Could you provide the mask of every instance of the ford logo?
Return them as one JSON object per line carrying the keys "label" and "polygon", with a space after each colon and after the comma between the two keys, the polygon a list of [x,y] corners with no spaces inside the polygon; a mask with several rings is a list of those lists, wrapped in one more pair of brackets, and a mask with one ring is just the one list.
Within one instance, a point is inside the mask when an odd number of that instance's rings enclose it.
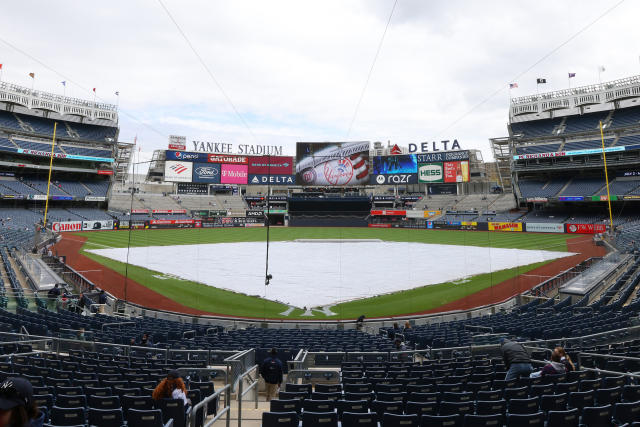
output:
{"label": "ford logo", "polygon": [[198,167],[194,170],[198,176],[206,176],[210,177],[218,175],[219,172],[217,168],[211,167]]}

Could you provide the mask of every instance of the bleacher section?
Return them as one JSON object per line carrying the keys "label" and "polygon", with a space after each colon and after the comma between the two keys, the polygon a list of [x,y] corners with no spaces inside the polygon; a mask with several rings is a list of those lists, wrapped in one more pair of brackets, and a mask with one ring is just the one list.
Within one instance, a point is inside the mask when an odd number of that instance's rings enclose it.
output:
{"label": "bleacher section", "polygon": [[[70,138],[82,140],[101,142],[114,142],[117,134],[117,128],[108,126],[92,125],[67,121],[59,121],[57,129],[58,138]],[[46,136],[53,135],[54,120],[36,116],[5,111],[0,111],[0,127],[8,130],[24,132],[31,132]],[[72,133],[67,132],[67,126],[71,129]],[[74,134],[79,136],[78,138]]]}
{"label": "bleacher section", "polygon": [[[605,121],[611,112],[609,111],[593,113],[588,113],[581,116],[569,116],[565,118],[561,117],[552,119],[545,119],[511,123],[511,134],[514,136],[522,135],[523,138],[535,138],[547,136],[559,136],[568,135],[576,133],[597,132],[599,129],[599,121],[602,119],[607,131],[616,129],[620,129],[640,125],[640,107],[628,107],[623,109],[614,110],[610,122]],[[564,122],[564,126],[560,126]]]}
{"label": "bleacher section", "polygon": [[569,184],[557,195],[568,196],[589,196],[593,194],[603,187],[605,186],[605,180],[601,178],[573,178]]}
{"label": "bleacher section", "polygon": [[530,198],[543,197],[548,198],[557,195],[567,182],[567,179],[555,178],[548,181],[530,180],[521,180],[518,182],[521,194],[522,198]]}

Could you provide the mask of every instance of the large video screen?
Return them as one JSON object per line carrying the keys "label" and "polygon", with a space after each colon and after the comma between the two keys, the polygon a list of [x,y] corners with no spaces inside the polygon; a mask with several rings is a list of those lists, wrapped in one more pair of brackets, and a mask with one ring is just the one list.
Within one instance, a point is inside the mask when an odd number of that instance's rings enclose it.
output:
{"label": "large video screen", "polygon": [[416,155],[393,155],[389,156],[375,156],[373,159],[373,173],[370,178],[370,183],[380,185],[413,184],[418,182],[417,170],[418,166]]}
{"label": "large video screen", "polygon": [[339,186],[366,185],[369,181],[369,170],[370,166],[369,159],[369,142],[316,143],[309,143],[299,142],[296,146],[296,184],[307,186]]}

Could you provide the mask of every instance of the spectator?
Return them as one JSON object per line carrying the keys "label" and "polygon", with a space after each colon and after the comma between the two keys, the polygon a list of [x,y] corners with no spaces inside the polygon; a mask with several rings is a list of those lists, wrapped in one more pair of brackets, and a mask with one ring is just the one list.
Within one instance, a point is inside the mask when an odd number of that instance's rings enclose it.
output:
{"label": "spectator", "polygon": [[48,298],[48,304],[49,308],[51,308],[55,307],[56,301],[59,296],[60,296],[61,292],[60,287],[59,289],[59,284],[55,284],[53,288],[49,290],[47,294]]}
{"label": "spectator", "polygon": [[166,378],[162,380],[154,390],[152,396],[155,401],[167,398],[176,399],[182,399],[184,404],[185,410],[186,412],[188,410],[188,406],[191,405],[191,401],[186,397],[186,387],[178,371],[176,370],[170,370],[168,373]]}
{"label": "spectator", "polygon": [[281,385],[283,378],[283,365],[281,361],[277,356],[277,350],[273,347],[270,352],[270,356],[265,359],[262,364],[260,370],[261,375],[265,381],[266,385],[266,400],[269,401],[276,395],[276,391]]}
{"label": "spectator", "polygon": [[148,332],[147,332],[143,334],[143,335],[140,342],[140,345],[145,346],[153,346],[153,344],[152,340],[151,340]]}
{"label": "spectator", "polygon": [[77,340],[80,340],[84,341],[85,339],[85,330],[84,328],[80,328],[77,332],[76,337]]}
{"label": "spectator", "polygon": [[568,370],[567,367],[561,360],[562,358],[561,353],[558,349],[561,347],[556,347],[552,353],[550,362],[542,368],[540,372],[540,376],[565,374]]}
{"label": "spectator", "polygon": [[410,330],[412,327],[410,322],[408,321],[406,321],[404,325],[404,329],[406,330]]}
{"label": "spectator", "polygon": [[568,353],[566,353],[565,349],[561,347],[557,347],[553,350],[558,352],[561,357],[561,361],[565,366],[567,368],[567,372],[575,371],[576,370],[575,366],[570,357]]}
{"label": "spectator", "polygon": [[504,338],[500,340],[501,346],[501,352],[505,366],[508,370],[506,375],[505,380],[511,380],[523,376],[529,376],[533,369],[531,362],[530,356],[522,344]]}
{"label": "spectator", "polygon": [[101,304],[106,304],[107,302],[107,298],[106,294],[104,290],[100,290],[100,292],[98,298],[98,303]]}
{"label": "spectator", "polygon": [[44,422],[44,413],[39,410],[36,403],[33,400],[33,388],[30,382],[23,378],[15,377],[9,377],[0,384],[0,425],[8,427],[42,427]]}

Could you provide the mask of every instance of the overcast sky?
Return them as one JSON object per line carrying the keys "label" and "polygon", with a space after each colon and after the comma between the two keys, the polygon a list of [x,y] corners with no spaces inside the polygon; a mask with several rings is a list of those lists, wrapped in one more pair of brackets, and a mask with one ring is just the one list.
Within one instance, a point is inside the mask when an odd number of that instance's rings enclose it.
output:
{"label": "overcast sky", "polygon": [[[30,87],[29,71],[36,73],[35,88],[62,94],[61,81],[67,80],[66,94],[91,99],[94,86],[100,99],[116,104],[115,90],[120,92],[120,140],[131,142],[136,134],[145,160],[154,149],[166,148],[169,133],[215,142],[283,145],[287,154],[295,154],[295,141],[388,140],[399,144],[457,138],[463,148],[481,148],[487,160],[490,156],[489,138],[507,135],[509,82],[519,83],[513,97],[535,93],[537,76],[548,79],[541,91],[568,88],[567,72],[576,72],[571,86],[598,83],[598,65],[605,65],[602,81],[640,74],[640,2],[627,0],[528,72],[521,74],[620,1],[441,1],[399,0],[350,136],[347,132],[390,13],[394,0],[248,1],[215,1],[163,0],[252,131],[246,128],[187,45],[157,0],[112,0],[107,2],[24,0],[4,3],[0,20],[0,61],[3,65],[3,80]],[[7,42],[24,52],[8,47]]]}

